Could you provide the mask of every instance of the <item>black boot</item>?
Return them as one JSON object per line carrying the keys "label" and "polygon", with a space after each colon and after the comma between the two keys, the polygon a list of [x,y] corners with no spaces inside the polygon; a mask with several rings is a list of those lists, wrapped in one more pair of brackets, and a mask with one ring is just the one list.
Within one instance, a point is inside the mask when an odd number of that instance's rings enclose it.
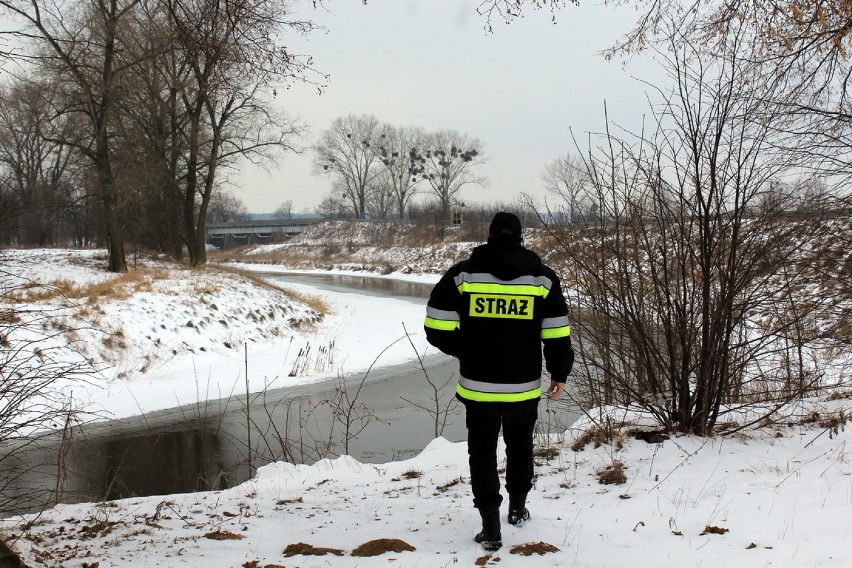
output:
{"label": "black boot", "polygon": [[485,551],[495,551],[501,548],[502,543],[500,517],[498,508],[491,509],[479,509],[482,520],[482,530],[474,537],[474,541],[483,545]]}
{"label": "black boot", "polygon": [[509,506],[508,521],[512,526],[520,527],[524,525],[531,517],[527,508],[525,507],[526,495],[509,495]]}

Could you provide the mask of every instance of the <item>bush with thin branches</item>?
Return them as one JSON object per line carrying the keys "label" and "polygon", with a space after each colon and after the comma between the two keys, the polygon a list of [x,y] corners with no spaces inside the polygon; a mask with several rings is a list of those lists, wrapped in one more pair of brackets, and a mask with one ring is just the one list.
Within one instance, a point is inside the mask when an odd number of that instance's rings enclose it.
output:
{"label": "bush with thin branches", "polygon": [[582,160],[583,183],[595,207],[584,215],[585,225],[558,223],[566,217],[554,206],[543,218],[555,257],[560,258],[572,296],[579,391],[584,407],[613,404],[643,408],[667,429],[710,435],[721,414],[737,406],[768,402],[780,405],[793,398],[805,396],[830,383],[818,364],[840,304],[824,294],[817,261],[832,227],[825,214],[833,210],[829,194],[778,196],[777,180],[796,163],[771,145],[774,123],[760,112],[765,94],[744,79],[756,71],[733,50],[707,61],[694,59],[700,54],[674,51],[668,64],[675,87],[655,108],[652,128],[642,134],[619,137],[608,130],[598,148],[589,148]]}

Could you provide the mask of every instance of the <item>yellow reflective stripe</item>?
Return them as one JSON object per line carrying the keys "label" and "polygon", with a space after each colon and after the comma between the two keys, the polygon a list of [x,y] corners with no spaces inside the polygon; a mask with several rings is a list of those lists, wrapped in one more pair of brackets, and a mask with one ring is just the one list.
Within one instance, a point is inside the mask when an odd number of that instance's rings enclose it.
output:
{"label": "yellow reflective stripe", "polygon": [[551,339],[570,336],[570,326],[561,326],[561,327],[541,329],[541,339]]}
{"label": "yellow reflective stripe", "polygon": [[465,399],[480,402],[517,402],[539,398],[542,392],[540,387],[532,390],[518,393],[494,393],[475,391],[467,389],[459,384],[457,384],[456,389],[458,394]]}
{"label": "yellow reflective stripe", "polygon": [[518,284],[514,285],[508,284],[463,282],[458,285],[458,289],[460,293],[508,294],[531,296],[546,298],[549,293],[549,289],[542,285],[530,285]]}
{"label": "yellow reflective stripe", "polygon": [[453,320],[441,320],[429,317],[425,318],[424,326],[428,328],[445,331],[451,331],[459,327],[459,321]]}

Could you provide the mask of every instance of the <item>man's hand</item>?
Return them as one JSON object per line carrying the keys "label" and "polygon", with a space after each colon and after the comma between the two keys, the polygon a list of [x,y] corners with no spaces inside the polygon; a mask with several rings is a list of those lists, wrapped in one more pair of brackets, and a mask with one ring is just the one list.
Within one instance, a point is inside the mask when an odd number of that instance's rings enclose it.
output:
{"label": "man's hand", "polygon": [[549,388],[547,390],[547,394],[549,399],[555,399],[561,396],[564,390],[565,383],[561,383],[551,380]]}

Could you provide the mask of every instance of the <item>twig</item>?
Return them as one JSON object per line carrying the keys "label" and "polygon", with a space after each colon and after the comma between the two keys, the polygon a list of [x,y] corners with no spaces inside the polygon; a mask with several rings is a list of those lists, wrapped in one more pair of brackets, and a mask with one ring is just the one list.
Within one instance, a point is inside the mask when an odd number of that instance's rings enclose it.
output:
{"label": "twig", "polygon": [[246,421],[247,431],[246,429],[248,459],[249,477],[253,477],[252,447],[251,438],[251,423],[252,425],[250,409],[251,405],[249,380],[248,371],[248,358],[247,341],[244,345],[245,377],[246,412]]}

